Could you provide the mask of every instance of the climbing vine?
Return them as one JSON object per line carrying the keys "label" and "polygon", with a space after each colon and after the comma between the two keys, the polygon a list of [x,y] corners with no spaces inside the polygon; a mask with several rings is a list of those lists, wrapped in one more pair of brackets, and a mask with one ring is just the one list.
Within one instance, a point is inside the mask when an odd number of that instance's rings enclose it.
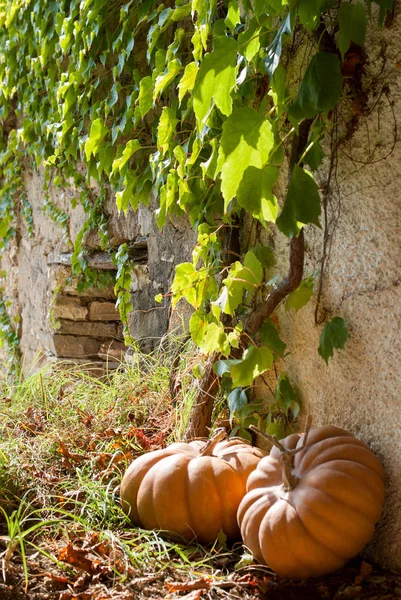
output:
{"label": "climbing vine", "polygon": [[[3,140],[0,150],[0,234],[3,247],[14,234],[13,223],[19,202],[31,230],[30,207],[16,187],[15,172],[28,161],[44,174],[45,186],[72,187],[88,216],[73,248],[73,274],[91,277],[85,262],[85,236],[90,229],[98,232],[101,248],[114,252],[118,266],[116,291],[124,320],[130,307],[129,257],[125,247],[111,248],[103,208],[107,193],[115,194],[118,211],[136,210],[140,204],[154,203],[156,222],[161,229],[169,218],[185,213],[199,236],[190,261],[178,266],[171,289],[173,306],[183,297],[194,307],[189,327],[193,341],[211,360],[210,376],[219,375],[228,397],[230,415],[240,427],[251,417],[248,393],[256,378],[271,370],[276,360],[286,356],[286,345],[280,338],[275,310],[284,300],[288,310],[300,310],[313,295],[314,276],[304,273],[304,226],[320,227],[322,204],[319,187],[313,175],[325,159],[322,141],[335,124],[336,105],[352,89],[353,69],[363,68],[363,60],[349,64],[347,52],[362,56],[368,20],[375,20],[382,27],[393,0],[344,1],[338,0],[144,0],[3,0],[0,5],[0,118],[3,124]],[[294,420],[300,409],[288,378],[282,372],[273,391],[274,408],[263,426]],[[348,334],[343,320],[336,317],[325,326],[318,351],[327,363],[335,348],[343,348]],[[289,239],[289,273],[283,277],[277,271],[269,236],[274,229]],[[64,227],[68,217],[46,200],[43,208]],[[248,246],[244,230],[263,230],[261,242]],[[100,193],[94,195],[91,182],[96,181]],[[279,203],[275,194],[284,187]]]}

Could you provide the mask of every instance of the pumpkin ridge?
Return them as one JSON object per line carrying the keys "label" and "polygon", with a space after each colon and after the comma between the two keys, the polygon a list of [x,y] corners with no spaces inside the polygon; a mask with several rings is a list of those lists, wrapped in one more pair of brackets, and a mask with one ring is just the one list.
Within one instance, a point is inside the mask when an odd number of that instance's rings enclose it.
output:
{"label": "pumpkin ridge", "polygon": [[[309,502],[308,508],[320,521],[324,522],[331,528],[335,528],[336,524],[329,521],[325,515],[317,512]],[[329,547],[322,541],[319,542],[323,545],[327,550],[333,554],[342,558],[343,562],[344,563],[351,558],[352,558],[353,554],[347,554],[343,553],[339,554],[333,548]],[[298,511],[296,511],[300,518],[301,522],[310,536],[315,540],[316,540],[314,529],[312,529],[305,524],[301,516]],[[369,529],[374,527],[372,520],[368,519],[363,515],[362,516],[367,524]],[[351,507],[352,512],[359,515],[358,511]],[[326,493],[322,490],[316,489],[322,494]]]}
{"label": "pumpkin ridge", "polygon": [[[373,521],[373,518],[363,510],[360,505],[358,508],[351,505],[346,501],[339,496],[329,492],[330,491],[324,490],[324,491],[319,488],[318,484],[312,483],[308,481],[304,484],[315,489],[322,492],[328,496],[329,496],[338,502],[338,503],[350,506],[354,509],[364,514],[365,517],[371,521]],[[341,472],[346,478],[352,479],[352,476],[346,473]]]}
{"label": "pumpkin ridge", "polygon": [[[322,440],[309,450],[315,455],[310,459],[310,463],[305,467],[305,463],[308,458],[308,448],[303,454],[301,451],[299,461],[295,468],[300,471],[306,473],[312,468],[316,468],[321,465],[316,465],[315,461],[321,458],[321,454],[324,452],[330,453],[336,446],[341,446],[343,450],[346,446],[351,453],[353,449],[358,448],[364,450],[367,456],[372,455],[372,453],[368,446],[359,440],[352,441],[348,437],[346,442],[340,442],[345,438],[338,438],[338,443],[337,441],[331,445],[326,445],[328,446],[321,451],[320,445],[325,445],[326,440]],[[319,464],[330,462],[330,460],[348,460],[353,462],[362,464],[378,474],[382,471],[379,467],[381,467],[380,463],[377,459],[378,470],[357,458],[359,457],[348,458],[344,457],[345,458],[335,458],[327,460]],[[329,438],[330,442],[333,438]]]}
{"label": "pumpkin ridge", "polygon": [[[296,507],[292,505],[298,516],[299,520],[306,532],[313,540],[315,542],[323,548],[327,552],[332,554],[337,557],[345,564],[346,560],[343,555],[338,553],[332,548],[316,537],[315,532],[310,530],[305,524],[298,511]],[[310,509],[315,515],[320,516],[316,512]]]}
{"label": "pumpkin ridge", "polygon": [[354,476],[343,470],[338,466],[335,468],[327,466],[331,463],[347,463],[360,466],[364,470],[371,476],[362,480],[360,485],[365,485],[377,496],[377,485],[370,483],[370,479],[374,479],[377,478],[377,483],[383,484],[383,479],[381,479],[377,473],[367,466],[362,463],[356,462],[351,459],[334,459],[316,467],[314,470],[317,470],[321,468],[331,472],[335,474],[336,473],[340,472],[351,477]]}
{"label": "pumpkin ridge", "polygon": [[[301,517],[296,506],[290,502],[289,503],[293,508],[296,513],[300,523],[304,530],[306,535],[308,535],[318,547],[321,547],[326,553],[331,554],[336,558],[344,562],[345,562],[343,557],[344,556],[340,555],[331,548],[326,545],[320,540],[315,537],[306,526]],[[295,552],[292,546],[292,553],[295,554],[299,561],[313,574],[313,570],[309,566],[305,565],[305,562],[300,559],[298,553]],[[287,531],[288,529],[289,523],[287,520],[286,523]]]}

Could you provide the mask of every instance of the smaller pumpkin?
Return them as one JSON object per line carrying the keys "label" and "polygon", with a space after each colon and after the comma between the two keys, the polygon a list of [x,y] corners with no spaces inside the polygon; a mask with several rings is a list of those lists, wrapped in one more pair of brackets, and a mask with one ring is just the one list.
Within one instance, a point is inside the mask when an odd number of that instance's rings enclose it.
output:
{"label": "smaller pumpkin", "polygon": [[280,576],[304,578],[315,575],[320,575],[336,570],[360,552],[373,535],[375,525],[381,514],[384,498],[384,470],[379,460],[366,445],[347,431],[333,426],[326,426],[313,429],[303,435],[293,434],[280,441],[272,439],[276,446],[272,448],[270,455],[262,459],[247,481],[247,493],[239,506],[238,518],[244,542],[258,560],[270,566]]}
{"label": "smaller pumpkin", "polygon": [[236,517],[238,506],[246,491],[246,482],[250,472],[254,470],[263,455],[262,451],[249,445],[245,440],[236,439],[226,440],[226,433],[224,429],[218,429],[210,441],[195,440],[189,443],[176,443],[169,445],[166,449],[158,450],[145,454],[133,461],[123,477],[120,492],[123,509],[130,517],[134,524],[149,529],[159,529],[176,533],[188,539],[196,538],[203,543],[213,543],[221,530],[232,541],[240,538],[240,532]]}

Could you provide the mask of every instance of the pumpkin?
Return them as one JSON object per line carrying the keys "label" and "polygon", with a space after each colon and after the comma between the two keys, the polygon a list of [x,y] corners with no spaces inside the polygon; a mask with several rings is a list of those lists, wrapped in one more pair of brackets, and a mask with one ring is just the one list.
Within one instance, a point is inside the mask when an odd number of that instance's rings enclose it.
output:
{"label": "pumpkin", "polygon": [[259,561],[268,565],[280,576],[303,578],[315,575],[320,575],[336,570],[361,551],[364,546],[372,537],[375,525],[381,514],[384,498],[384,470],[379,460],[365,444],[343,429],[333,426],[326,426],[310,429],[309,435],[292,434],[280,442],[273,440],[277,447],[273,447],[269,456],[263,458],[248,479],[247,492],[239,506],[238,519],[244,543]]}
{"label": "pumpkin", "polygon": [[231,540],[239,539],[240,533],[236,517],[238,506],[246,491],[246,483],[249,473],[253,471],[263,455],[262,451],[239,439],[223,440],[226,436],[225,430],[219,429],[210,441],[197,440],[187,443],[174,443],[163,449],[150,452],[137,458],[129,467],[122,480],[120,492],[123,509],[130,517],[133,523],[146,529],[157,529],[170,531],[189,539],[197,538],[201,543],[210,543],[216,540],[220,530]]}

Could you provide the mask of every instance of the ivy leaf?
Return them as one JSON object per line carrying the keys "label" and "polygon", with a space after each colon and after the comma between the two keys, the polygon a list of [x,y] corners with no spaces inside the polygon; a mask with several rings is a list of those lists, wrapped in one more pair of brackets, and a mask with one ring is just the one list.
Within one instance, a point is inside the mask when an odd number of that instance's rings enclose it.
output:
{"label": "ivy leaf", "polygon": [[252,60],[260,50],[260,39],[259,35],[261,30],[258,26],[256,19],[252,19],[249,25],[247,30],[241,33],[238,37],[238,42],[241,49],[241,53],[244,55],[248,62],[251,62]]}
{"label": "ivy leaf", "polygon": [[247,387],[260,375],[272,367],[273,361],[273,353],[265,346],[258,347],[252,346],[246,350],[240,363],[231,367],[231,374],[234,387]]}
{"label": "ivy leaf", "polygon": [[129,171],[126,176],[124,182],[126,186],[124,190],[116,193],[116,204],[119,212],[123,211],[126,214],[133,197],[133,189],[137,179],[133,171]]}
{"label": "ivy leaf", "polygon": [[268,165],[261,169],[252,166],[247,168],[244,173],[237,192],[237,203],[244,208],[264,225],[266,221],[275,223],[279,208],[277,200],[271,191],[278,177],[278,168],[272,165]]}
{"label": "ivy leaf", "polygon": [[309,32],[315,28],[320,22],[320,17],[325,0],[300,0],[298,8],[298,14],[300,22],[302,23]]}
{"label": "ivy leaf", "polygon": [[267,56],[264,60],[264,66],[266,70],[270,77],[272,77],[279,64],[282,52],[282,47],[283,39],[282,39],[284,35],[291,35],[292,31],[291,26],[291,17],[289,12],[286,17],[283,21],[273,41],[267,50]]}
{"label": "ivy leaf", "polygon": [[115,173],[118,169],[120,172],[127,163],[132,156],[141,148],[140,142],[136,139],[129,141],[126,145],[123,152],[121,157],[114,160],[112,166],[112,173]]}
{"label": "ivy leaf", "polygon": [[226,300],[222,310],[226,314],[233,315],[237,307],[241,304],[244,291],[249,291],[256,292],[262,280],[263,274],[263,269],[261,263],[256,257],[254,253],[249,251],[245,256],[243,265],[238,261],[230,268],[229,275],[223,282],[227,289],[227,294],[222,297]]}
{"label": "ivy leaf", "polygon": [[153,106],[153,81],[151,76],[148,76],[141,79],[140,83],[138,100],[139,102],[139,108],[142,119],[149,111]]}
{"label": "ivy leaf", "polygon": [[215,352],[221,352],[224,356],[228,356],[230,354],[231,348],[226,334],[224,330],[224,326],[220,323],[212,323],[208,324],[203,341],[201,345],[201,351],[205,354],[212,354]]}
{"label": "ivy leaf", "polygon": [[274,252],[271,247],[265,246],[256,246],[249,249],[252,251],[261,263],[264,269],[268,269],[276,265],[276,260]]}
{"label": "ivy leaf", "polygon": [[320,119],[317,119],[314,123],[311,129],[311,133],[308,142],[308,146],[311,146],[307,153],[306,153],[304,157],[303,162],[309,165],[312,170],[316,170],[320,165],[325,155],[320,145],[320,141],[323,136],[323,128],[322,123]]}
{"label": "ivy leaf", "polygon": [[199,309],[193,313],[190,319],[189,324],[189,329],[192,339],[197,346],[200,347],[204,338],[206,330],[210,322],[207,314],[203,310]]}
{"label": "ivy leaf", "polygon": [[324,52],[318,52],[312,59],[300,84],[296,98],[289,111],[289,117],[297,122],[307,118],[313,118],[320,113],[327,113],[334,108],[341,95],[343,79],[341,73],[339,60],[337,55]]}
{"label": "ivy leaf", "polygon": [[85,153],[86,159],[88,162],[93,154],[95,156],[100,146],[105,138],[109,132],[107,127],[102,119],[98,118],[91,123],[90,131],[89,136],[85,143]]}
{"label": "ivy leaf", "polygon": [[225,375],[230,375],[232,366],[233,366],[240,363],[242,359],[225,359],[227,360],[222,360],[216,361],[216,362],[213,366],[213,370],[218,377],[222,377]]}
{"label": "ivy leaf", "polygon": [[367,24],[367,18],[365,8],[362,4],[358,3],[356,4],[341,4],[338,15],[339,31],[338,43],[342,58],[344,61],[344,55],[349,48],[352,41],[360,46],[363,46],[365,41]]}
{"label": "ivy leaf", "polygon": [[279,406],[286,411],[291,407],[291,404],[295,402],[296,397],[295,392],[286,374],[282,373],[279,377],[277,381],[276,387],[274,393],[275,398]]}
{"label": "ivy leaf", "polygon": [[295,165],[293,170],[289,187],[282,212],[277,219],[276,223],[279,229],[287,236],[291,238],[298,235],[303,226],[309,223],[312,223],[320,227],[319,218],[321,210],[318,187],[311,174],[297,165]]}
{"label": "ivy leaf", "polygon": [[164,106],[162,112],[157,131],[158,132],[157,143],[158,148],[165,154],[169,147],[170,140],[175,130],[178,120],[175,115],[174,111],[170,107]]}
{"label": "ivy leaf", "polygon": [[230,416],[230,425],[232,425],[233,419],[235,413],[240,414],[242,410],[248,403],[248,398],[246,393],[241,387],[237,387],[228,395],[227,400]]}
{"label": "ivy leaf", "polygon": [[272,320],[269,318],[263,322],[260,331],[260,336],[261,342],[267,346],[270,350],[276,353],[283,358],[286,348],[286,344],[282,341],[276,328]]}
{"label": "ivy leaf", "polygon": [[154,102],[157,98],[163,91],[177,76],[181,72],[183,68],[180,59],[174,59],[168,63],[167,72],[159,75],[156,79],[153,96],[153,100]]}
{"label": "ivy leaf", "polygon": [[289,310],[292,308],[297,312],[308,303],[313,294],[314,281],[314,277],[308,277],[307,279],[303,280],[297,288],[292,292],[288,296],[286,300],[286,309]]}
{"label": "ivy leaf", "polygon": [[267,161],[274,144],[274,137],[270,122],[251,107],[244,107],[237,110],[224,122],[219,151],[219,165],[221,166],[222,192],[225,202],[225,210],[232,198],[236,195],[244,173],[247,168],[252,166],[261,169]]}
{"label": "ivy leaf", "polygon": [[237,42],[232,38],[221,36],[214,39],[214,51],[205,55],[201,63],[200,69],[197,75],[195,87],[193,94],[193,107],[196,117],[199,131],[202,131],[206,119],[212,107],[212,100],[222,113],[228,117],[232,111],[232,102],[231,93],[236,84],[236,70]]}
{"label": "ivy leaf", "polygon": [[190,62],[192,63],[187,64],[185,68],[184,73],[178,85],[179,92],[178,93],[179,102],[181,103],[185,95],[188,91],[192,91],[194,87],[197,75],[199,68],[195,62]]}
{"label": "ivy leaf", "polygon": [[330,357],[332,357],[334,349],[343,349],[348,338],[348,331],[343,319],[339,317],[334,317],[331,322],[326,322],[320,338],[318,350],[319,355],[324,359],[327,365]]}

